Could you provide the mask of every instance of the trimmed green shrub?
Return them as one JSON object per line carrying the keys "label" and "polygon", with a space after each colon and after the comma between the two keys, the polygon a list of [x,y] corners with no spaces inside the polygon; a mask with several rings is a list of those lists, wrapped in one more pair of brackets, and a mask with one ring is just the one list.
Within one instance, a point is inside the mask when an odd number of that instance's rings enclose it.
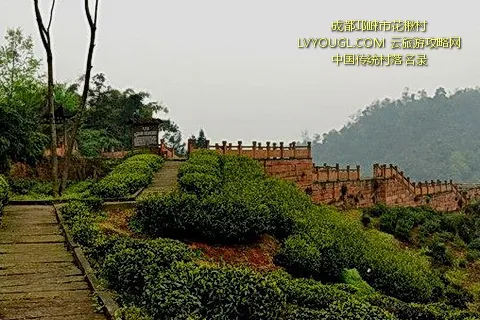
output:
{"label": "trimmed green shrub", "polygon": [[277,271],[268,275],[267,278],[274,280],[285,295],[287,303],[298,306],[313,309],[320,310],[328,308],[329,305],[337,301],[347,301],[353,298],[352,294],[339,289],[332,285],[326,285],[312,279],[300,278],[294,278],[287,273],[282,271]]}
{"label": "trimmed green shrub", "polygon": [[169,271],[158,273],[155,277],[150,278],[143,298],[146,308],[154,319],[187,319],[191,317],[198,319],[257,319],[261,320],[278,319],[285,306],[285,297],[275,283],[248,269],[242,268],[209,266],[190,263],[174,263]]}
{"label": "trimmed green shrub", "polygon": [[312,320],[329,319],[326,311],[322,310],[318,310],[301,307],[294,305],[289,305],[287,309],[285,310],[284,315],[280,318],[283,320]]}
{"label": "trimmed green shrub", "polygon": [[437,264],[448,266],[452,265],[454,257],[450,250],[441,239],[438,234],[434,234],[428,245],[428,253]]}
{"label": "trimmed green shrub", "polygon": [[126,159],[123,163],[137,162],[138,161],[143,162],[147,164],[151,167],[152,170],[157,171],[161,168],[164,162],[163,158],[153,154],[137,154],[139,155],[134,155]]}
{"label": "trimmed green shrub", "polygon": [[216,191],[220,190],[221,182],[220,178],[218,176],[199,172],[185,173],[179,180],[179,184],[181,188],[184,192],[188,192],[196,194],[197,196],[201,196],[209,194]]}
{"label": "trimmed green shrub", "polygon": [[9,185],[7,182],[6,178],[2,175],[0,175],[0,215],[2,211],[4,206],[7,204],[9,196]]}
{"label": "trimmed green shrub", "polygon": [[473,250],[480,250],[480,238],[477,238],[475,239],[468,244],[468,249]]}
{"label": "trimmed green shrub", "polygon": [[68,225],[72,225],[72,219],[76,218],[75,217],[83,215],[84,216],[89,214],[91,209],[88,204],[80,201],[70,201],[62,207],[60,211],[61,211],[63,217]]}
{"label": "trimmed green shrub", "polygon": [[147,313],[143,308],[133,307],[125,307],[118,310],[117,311],[114,316],[115,319],[128,320],[153,320]]}
{"label": "trimmed green shrub", "polygon": [[344,270],[341,276],[342,281],[347,284],[350,285],[358,290],[358,293],[365,294],[372,294],[376,291],[365,281],[364,281],[359,273],[356,269],[347,269],[345,270]]}
{"label": "trimmed green shrub", "polygon": [[201,151],[193,154],[189,160],[181,166],[179,174],[180,191],[165,195],[159,195],[139,201],[133,223],[137,229],[152,236],[165,236],[185,238],[195,238],[212,242],[241,242],[253,239],[268,232],[282,239],[294,232],[297,218],[302,216],[303,212],[313,207],[310,198],[293,183],[271,178],[266,178],[257,161],[244,157],[221,155],[208,151]]}
{"label": "trimmed green shrub", "polygon": [[268,208],[254,200],[256,193],[247,188],[240,191],[226,190],[218,194],[213,194],[200,198],[194,195],[178,192],[147,197],[142,199],[137,202],[136,214],[134,218],[134,222],[142,232],[154,236],[168,236],[184,238],[198,238],[204,240],[216,242],[239,242],[256,237],[267,231],[270,222]]}
{"label": "trimmed green shrub", "polygon": [[426,304],[410,303],[406,303],[400,300],[380,294],[372,294],[364,299],[371,304],[377,306],[392,313],[400,320],[409,320],[413,319],[424,320],[463,320],[478,319],[479,315],[474,312],[464,311],[456,309],[443,303]]}
{"label": "trimmed green shrub", "polygon": [[152,182],[154,172],[158,170],[162,165],[164,160],[160,157],[152,154],[141,154],[130,157],[113,169],[111,173],[94,185],[92,190],[93,194],[103,198],[119,198],[128,196],[132,194],[142,187],[145,187]]}
{"label": "trimmed green shrub", "polygon": [[139,240],[121,241],[117,243],[109,250],[111,253],[107,255],[103,263],[102,270],[102,274],[108,281],[112,288],[116,289],[124,295],[132,295],[138,298],[145,289],[145,283],[147,278],[170,266],[174,261],[190,261],[194,256],[194,252],[184,244],[178,241],[169,239],[157,239],[144,241]]}
{"label": "trimmed green shrub", "polygon": [[460,286],[452,284],[451,284],[446,287],[445,294],[447,301],[448,304],[452,306],[457,308],[466,309],[469,303],[473,302],[474,298],[473,294],[466,290]]}
{"label": "trimmed green shrub", "polygon": [[364,209],[363,212],[364,213],[372,217],[380,217],[384,215],[386,213],[390,211],[390,208],[388,207],[384,204],[376,204],[375,206],[369,207]]}
{"label": "trimmed green shrub", "polygon": [[426,258],[408,250],[399,249],[391,240],[374,230],[365,232],[360,224],[346,219],[336,212],[325,209],[313,211],[310,215],[306,214],[302,223],[305,230],[288,238],[277,257],[277,261],[293,274],[300,275],[310,275],[322,279],[332,280],[339,279],[344,269],[356,268],[364,279],[374,288],[383,292],[407,301],[428,301],[438,299],[441,294],[443,285],[439,277],[432,270]]}

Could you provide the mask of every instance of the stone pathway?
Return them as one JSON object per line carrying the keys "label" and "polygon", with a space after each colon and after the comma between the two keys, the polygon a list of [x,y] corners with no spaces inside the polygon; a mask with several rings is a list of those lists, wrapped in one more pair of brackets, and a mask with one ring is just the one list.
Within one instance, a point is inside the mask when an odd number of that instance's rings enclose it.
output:
{"label": "stone pathway", "polygon": [[66,320],[87,320],[106,319],[105,315],[96,312],[92,293],[82,272],[75,264],[73,256],[66,248],[66,241],[61,231],[52,206],[7,206],[1,219],[0,232],[0,319],[5,320],[17,319]]}
{"label": "stone pathway", "polygon": [[167,192],[177,186],[177,176],[179,167],[182,165],[183,161],[166,161],[163,167],[155,174],[152,182],[142,193],[142,195],[147,195],[151,193],[160,193]]}

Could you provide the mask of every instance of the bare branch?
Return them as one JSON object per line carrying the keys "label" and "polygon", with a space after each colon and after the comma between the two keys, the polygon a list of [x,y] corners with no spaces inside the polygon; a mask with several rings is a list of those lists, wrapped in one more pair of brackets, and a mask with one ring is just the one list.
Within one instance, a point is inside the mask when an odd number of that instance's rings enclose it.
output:
{"label": "bare branch", "polygon": [[39,7],[38,2],[38,0],[34,0],[34,5],[35,9],[36,19],[40,34],[43,45],[46,50],[49,50],[50,46],[50,40],[49,33],[45,28],[42,17]]}
{"label": "bare branch", "polygon": [[89,0],[85,0],[85,10],[89,26],[90,26],[91,29],[94,24],[94,20],[93,22],[89,6]]}
{"label": "bare branch", "polygon": [[49,34],[52,21],[53,17],[53,13],[55,5],[56,0],[53,0],[52,3],[51,9],[50,12],[50,16],[48,25],[47,30],[48,34]]}
{"label": "bare branch", "polygon": [[95,8],[94,19],[95,29],[97,25],[98,12],[99,0],[96,0]]}

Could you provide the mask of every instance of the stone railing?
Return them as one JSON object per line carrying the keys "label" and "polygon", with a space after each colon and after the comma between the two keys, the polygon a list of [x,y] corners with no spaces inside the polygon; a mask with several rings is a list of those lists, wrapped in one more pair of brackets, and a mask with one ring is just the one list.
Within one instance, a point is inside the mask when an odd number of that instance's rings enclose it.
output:
{"label": "stone railing", "polygon": [[358,165],[354,168],[349,167],[351,166],[346,166],[346,168],[340,168],[339,163],[334,166],[329,166],[326,164],[320,167],[313,167],[313,178],[314,182],[342,181],[355,180],[360,180],[360,166]]}
{"label": "stone railing", "polygon": [[457,187],[452,180],[448,181],[433,180],[429,181],[421,182],[412,182],[410,178],[404,175],[403,171],[398,170],[398,167],[391,164],[389,166],[385,165],[374,164],[373,169],[373,174],[375,178],[380,178],[387,179],[392,178],[396,179],[402,183],[414,194],[420,196],[425,195],[429,195],[446,192],[453,192],[460,198],[465,200],[465,198]]}
{"label": "stone railing", "polygon": [[[242,141],[238,141],[236,145],[224,141],[220,144],[210,145],[208,140],[205,149],[212,150],[222,154],[241,155],[256,159],[270,159],[274,158],[283,159],[311,159],[311,145],[310,141],[306,146],[297,146],[295,142],[286,145],[282,142],[276,143],[267,142],[263,145],[255,141],[250,145],[244,145]],[[188,142],[188,152],[189,154],[202,149],[195,146],[195,141],[190,139]]]}

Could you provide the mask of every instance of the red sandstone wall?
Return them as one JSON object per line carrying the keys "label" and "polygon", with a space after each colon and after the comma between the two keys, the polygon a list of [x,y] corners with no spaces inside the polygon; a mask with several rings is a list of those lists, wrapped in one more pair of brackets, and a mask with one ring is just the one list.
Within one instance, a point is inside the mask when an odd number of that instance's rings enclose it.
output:
{"label": "red sandstone wall", "polygon": [[[428,191],[433,193],[427,194],[425,185],[425,192],[421,193],[401,174],[397,174],[397,168],[391,171],[387,168],[387,175],[378,174],[372,179],[359,179],[356,168],[346,175],[340,173],[346,173],[347,169],[340,169],[333,167],[328,168],[328,177],[323,174],[327,171],[325,167],[319,171],[319,167],[313,167],[312,159],[269,159],[261,161],[267,174],[283,179],[295,182],[301,188],[310,194],[314,203],[321,204],[328,204],[346,207],[362,208],[371,206],[377,203],[384,203],[390,206],[429,206],[440,211],[454,211],[459,209],[463,201],[460,194],[453,188],[430,187]],[[480,187],[476,192],[480,195]]]}
{"label": "red sandstone wall", "polygon": [[465,198],[470,201],[479,201],[480,199],[480,186],[476,186],[468,189],[464,191],[465,195]]}
{"label": "red sandstone wall", "polygon": [[267,159],[265,160],[260,160],[264,167],[265,172],[270,175],[283,179],[295,182],[300,188],[305,189],[312,186],[312,165],[313,167],[312,159],[281,159],[277,160]]}
{"label": "red sandstone wall", "polygon": [[368,207],[374,205],[377,200],[376,192],[374,186],[376,180],[370,179],[372,180],[360,180],[328,182],[314,182],[312,189],[312,199],[314,203],[321,204],[325,204],[340,205],[346,203],[354,207]]}

